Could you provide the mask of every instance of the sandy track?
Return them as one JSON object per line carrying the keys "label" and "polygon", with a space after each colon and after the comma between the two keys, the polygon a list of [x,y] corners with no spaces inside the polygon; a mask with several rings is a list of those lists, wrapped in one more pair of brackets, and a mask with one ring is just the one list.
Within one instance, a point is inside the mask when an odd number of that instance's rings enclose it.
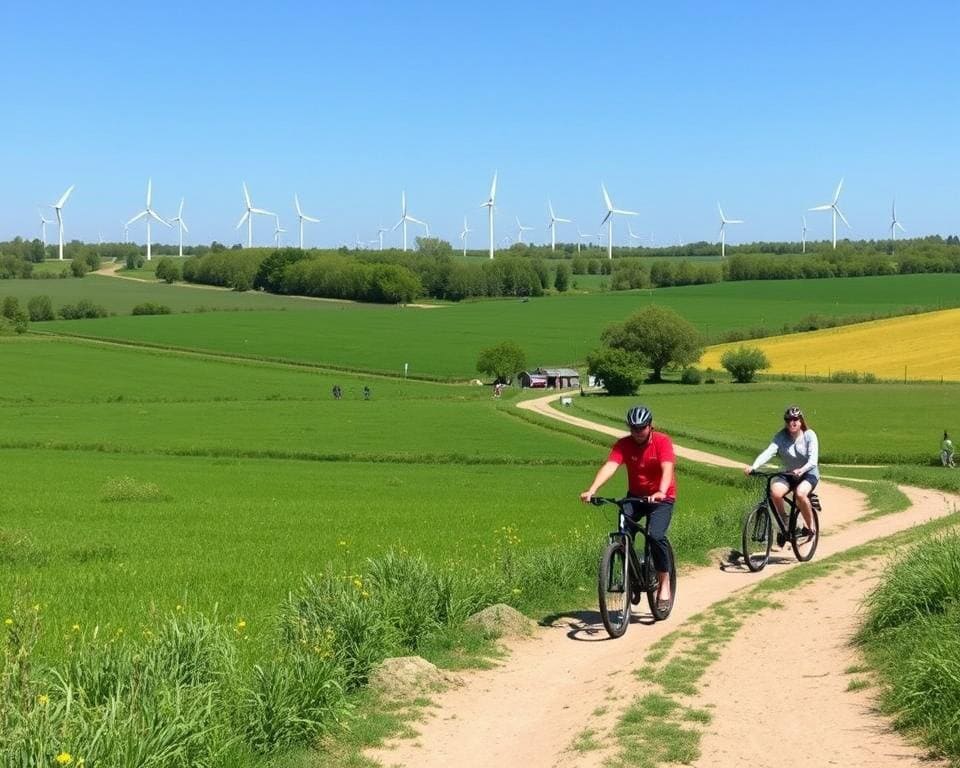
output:
{"label": "sandy track", "polygon": [[[580,753],[569,749],[574,738],[597,719],[591,715],[600,707],[607,707],[610,722],[646,686],[628,672],[638,666],[650,645],[694,614],[735,592],[798,565],[787,557],[758,574],[715,568],[702,568],[681,573],[677,604],[669,622],[646,624],[648,617],[642,614],[622,639],[610,641],[593,609],[558,618],[530,639],[508,641],[509,657],[496,669],[463,675],[463,685],[437,695],[415,740],[396,739],[365,754],[387,766],[525,766],[588,766],[602,763],[603,751]],[[907,511],[856,524],[850,524],[865,512],[862,496],[849,488],[823,483],[821,489],[825,511],[818,559],[951,512],[955,501],[939,493],[910,490],[913,506]],[[743,747],[731,740],[730,724],[743,716],[743,711],[730,706],[720,695],[710,733],[719,741],[705,740],[701,766],[724,764]],[[759,721],[771,724],[771,750],[777,743],[775,714],[783,701],[786,714],[807,705],[782,698],[783,687],[768,679],[765,695],[755,697],[763,706]],[[616,436],[623,432],[549,409],[551,396],[520,404],[567,422]],[[878,728],[876,719],[853,696],[828,697],[839,706],[860,711],[860,733]],[[805,750],[795,753],[815,765],[832,764],[832,755],[811,753],[818,748],[816,739],[805,741]],[[734,468],[743,465],[723,458],[677,448],[680,455]],[[831,619],[838,610],[851,626],[857,603],[852,599],[831,604]],[[873,765],[903,765],[891,750],[888,763],[882,746]],[[772,764],[783,765],[784,751],[776,747]],[[797,718],[783,717],[784,726],[796,731]],[[792,682],[798,694],[810,687],[801,680]],[[806,617],[805,631],[822,619]],[[737,639],[728,646],[727,655],[736,652]],[[763,634],[762,617],[753,622]],[[821,712],[809,719],[824,723]],[[817,675],[826,671],[821,663]],[[715,668],[729,666],[719,661]],[[846,764],[867,764],[856,760]]]}

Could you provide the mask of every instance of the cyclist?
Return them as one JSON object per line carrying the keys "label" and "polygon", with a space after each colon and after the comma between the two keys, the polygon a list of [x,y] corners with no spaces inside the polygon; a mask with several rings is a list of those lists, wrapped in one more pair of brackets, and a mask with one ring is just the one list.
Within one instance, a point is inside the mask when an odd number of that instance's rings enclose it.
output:
{"label": "cyclist", "polygon": [[940,455],[942,463],[944,467],[954,467],[954,448],[952,440],[949,437],[947,431],[944,431]]}
{"label": "cyclist", "polygon": [[588,490],[580,494],[581,501],[588,503],[601,487],[614,476],[621,464],[627,464],[628,495],[649,498],[649,533],[651,541],[651,551],[658,578],[658,608],[665,611],[670,608],[669,555],[666,539],[667,530],[671,521],[676,496],[675,473],[675,451],[671,440],[666,434],[653,430],[653,413],[644,405],[636,405],[627,412],[626,423],[631,433],[617,441],[613,446],[606,461],[598,471]]}
{"label": "cyclist", "polygon": [[[789,406],[784,413],[785,427],[774,435],[768,447],[755,458],[754,463],[744,468],[744,473],[748,475],[778,454],[783,463],[783,471],[787,478],[776,477],[770,485],[771,496],[780,519],[784,521],[784,494],[793,489],[797,505],[806,525],[799,534],[808,538],[813,535],[812,510],[809,495],[819,482],[819,443],[815,431],[808,427],[801,409],[796,406]],[[782,547],[785,542],[783,534],[777,533],[777,544]]]}

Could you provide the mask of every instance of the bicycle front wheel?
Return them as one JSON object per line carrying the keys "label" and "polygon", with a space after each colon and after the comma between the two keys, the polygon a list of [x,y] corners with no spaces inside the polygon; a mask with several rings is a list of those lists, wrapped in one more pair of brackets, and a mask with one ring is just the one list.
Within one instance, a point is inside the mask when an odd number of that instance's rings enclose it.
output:
{"label": "bicycle front wheel", "polygon": [[629,568],[629,558],[625,539],[609,542],[602,555],[598,576],[598,593],[600,614],[604,626],[611,637],[617,638],[623,635],[629,623],[631,612],[630,588],[631,574]]}
{"label": "bicycle front wheel", "polygon": [[820,533],[820,526],[818,512],[813,507],[811,511],[813,526],[813,530],[808,529],[800,512],[796,508],[792,511],[790,519],[790,542],[795,555],[798,561],[807,562],[813,557],[818,545]]}
{"label": "bicycle front wheel", "polygon": [[771,550],[773,537],[773,527],[767,503],[761,502],[747,513],[744,519],[742,531],[742,547],[741,551],[746,565],[751,572],[758,572],[763,569],[768,562]]}
{"label": "bicycle front wheel", "polygon": [[658,576],[652,560],[648,555],[645,567],[649,572],[647,587],[647,596],[652,615],[656,620],[661,621],[669,616],[674,606],[676,599],[677,579],[675,559],[671,544],[668,540],[666,543],[669,559],[668,579],[670,587],[671,598],[661,605],[658,599]]}

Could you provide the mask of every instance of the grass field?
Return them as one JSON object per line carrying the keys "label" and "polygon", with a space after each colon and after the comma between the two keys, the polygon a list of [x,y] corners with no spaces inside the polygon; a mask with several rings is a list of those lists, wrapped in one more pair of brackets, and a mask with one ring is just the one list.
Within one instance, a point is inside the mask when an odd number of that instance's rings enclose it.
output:
{"label": "grass field", "polygon": [[[919,315],[886,319],[856,325],[757,340],[749,344],[764,351],[772,366],[764,373],[821,376],[827,377],[839,371],[869,373],[881,378],[898,380],[960,380],[960,310],[953,309]],[[701,359],[701,366],[720,369],[722,354],[739,344],[712,346]]]}
{"label": "grass field", "polygon": [[[210,302],[208,296],[245,303],[235,307],[250,308],[260,299],[265,310],[273,300],[290,309],[297,302],[310,304],[307,311],[260,313],[212,313],[163,317],[119,317],[82,321],[58,321],[36,325],[38,329],[256,356],[277,357],[320,364],[399,373],[407,362],[411,374],[461,380],[475,376],[475,363],[481,349],[506,338],[517,342],[526,352],[530,366],[576,364],[597,346],[604,327],[651,303],[672,307],[708,335],[761,326],[775,331],[810,314],[844,316],[895,312],[908,306],[939,307],[960,294],[960,275],[913,275],[900,277],[807,281],[802,293],[779,282],[730,283],[635,292],[542,297],[528,301],[506,300],[474,302],[428,310],[308,301],[256,294],[235,294],[96,277],[88,278],[103,302],[115,307],[132,296],[184,308]],[[18,291],[30,281],[10,281]],[[123,287],[102,284],[106,281],[124,283]]]}

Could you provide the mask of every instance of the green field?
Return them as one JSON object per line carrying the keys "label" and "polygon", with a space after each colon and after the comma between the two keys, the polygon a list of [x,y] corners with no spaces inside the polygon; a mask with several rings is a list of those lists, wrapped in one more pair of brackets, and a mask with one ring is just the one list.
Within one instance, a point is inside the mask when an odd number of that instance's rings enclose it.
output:
{"label": "green field", "polygon": [[[411,375],[463,380],[474,376],[476,358],[483,347],[508,338],[524,347],[531,367],[576,364],[598,345],[602,328],[651,303],[672,307],[710,337],[736,329],[762,327],[775,331],[810,314],[845,316],[897,312],[911,305],[933,309],[946,305],[960,294],[960,275],[911,275],[899,277],[857,278],[805,281],[802,290],[779,281],[718,284],[646,291],[472,302],[426,310],[353,304],[335,304],[252,294],[237,294],[91,277],[105,304],[115,290],[112,307],[136,294],[140,299],[191,306],[208,302],[208,293],[225,301],[268,302],[309,303],[308,311],[257,313],[212,313],[155,317],[122,317],[37,324],[38,329],[245,355],[288,359],[324,365],[397,373],[408,363]],[[28,281],[11,281],[19,291]]]}

